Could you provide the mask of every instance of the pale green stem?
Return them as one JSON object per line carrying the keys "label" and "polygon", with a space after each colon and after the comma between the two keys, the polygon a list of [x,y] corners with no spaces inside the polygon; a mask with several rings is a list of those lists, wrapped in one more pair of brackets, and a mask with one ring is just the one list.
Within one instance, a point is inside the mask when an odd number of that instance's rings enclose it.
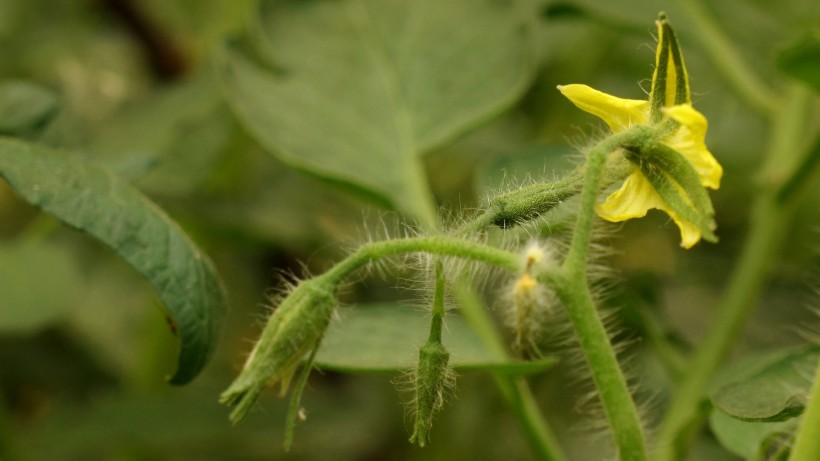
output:
{"label": "pale green stem", "polygon": [[588,154],[585,184],[570,250],[560,272],[549,280],[565,306],[595,383],[616,443],[619,459],[623,461],[642,460],[647,459],[645,438],[640,418],[602,320],[599,316],[591,295],[586,274],[587,260],[603,168],[610,153],[622,146],[635,143],[644,133],[633,129],[609,137],[593,148]]}
{"label": "pale green stem", "polygon": [[325,276],[338,283],[353,272],[369,263],[385,257],[401,254],[414,253],[425,253],[470,259],[483,262],[487,264],[512,271],[518,270],[519,262],[519,256],[513,253],[487,245],[446,237],[419,237],[368,243],[360,247],[352,254],[328,271]]}
{"label": "pale green stem", "polygon": [[699,39],[702,51],[709,57],[713,65],[731,85],[734,90],[753,108],[764,115],[771,115],[776,108],[778,98],[770,89],[743,60],[740,53],[722,31],[701,0],[681,0],[677,2],[684,8],[693,22],[695,31],[693,35]]}
{"label": "pale green stem", "polygon": [[442,262],[440,260],[435,263],[435,279],[434,298],[431,311],[431,324],[428,342],[441,343],[443,321],[445,314],[445,308],[444,291],[445,281]]}
{"label": "pale green stem", "polygon": [[[545,461],[562,461],[566,460],[557,438],[542,414],[526,380],[521,377],[513,377],[499,373],[493,373],[496,384],[521,427],[526,438],[537,459]],[[510,360],[509,355],[499,334],[482,303],[465,281],[456,285],[456,293],[462,313],[473,330],[497,360],[505,362]]]}
{"label": "pale green stem", "polygon": [[[705,339],[698,347],[688,366],[682,382],[675,392],[660,429],[657,441],[655,458],[660,461],[670,461],[683,458],[692,436],[704,418],[704,394],[710,378],[731,350],[759,296],[772,267],[772,263],[782,243],[783,230],[789,227],[792,211],[793,194],[789,195],[789,202],[780,201],[782,188],[790,183],[789,179],[776,174],[774,178],[767,176],[761,186],[752,208],[750,229],[738,262],[728,284]],[[788,94],[781,110],[776,117],[772,133],[772,143],[766,156],[794,166],[791,160],[799,153],[800,133],[802,129],[809,94],[795,86]],[[789,176],[795,176],[799,172],[792,171]],[[777,179],[781,180],[779,184],[773,183]]]}
{"label": "pale green stem", "polygon": [[808,402],[808,405],[802,417],[795,441],[790,454],[789,461],[815,461],[820,460],[820,362],[816,368],[814,380]]}

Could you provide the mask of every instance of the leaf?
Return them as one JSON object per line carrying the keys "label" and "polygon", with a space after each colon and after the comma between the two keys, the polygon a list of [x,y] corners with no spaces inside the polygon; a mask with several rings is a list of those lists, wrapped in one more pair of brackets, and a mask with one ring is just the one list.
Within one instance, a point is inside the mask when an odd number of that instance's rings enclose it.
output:
{"label": "leaf", "polygon": [[782,49],[777,56],[776,61],[778,68],[783,72],[795,79],[801,80],[811,86],[816,92],[820,92],[820,31],[815,30],[806,33],[802,35]]}
{"label": "leaf", "polygon": [[233,47],[225,55],[223,71],[226,91],[233,108],[256,139],[272,153],[288,163],[322,177],[346,183],[391,203],[394,207],[425,224],[433,223],[434,215],[420,157],[502,110],[521,95],[533,73],[532,55],[526,16],[511,2],[460,0],[345,0],[273,1],[260,18],[268,35],[257,44],[257,55],[272,57],[276,62],[262,62]]}
{"label": "leaf", "polygon": [[[416,368],[419,349],[424,343],[429,333],[430,314],[407,305],[389,304],[376,304],[356,307],[342,311],[341,318],[331,322],[315,360],[317,368],[351,372],[386,372],[401,371]],[[500,362],[496,355],[489,351],[458,315],[448,315],[445,319],[442,342],[450,353],[450,365],[457,370],[486,370],[509,374],[526,374],[542,372],[554,365],[555,361],[550,358],[532,362]]]}
{"label": "leaf", "polygon": [[7,81],[0,84],[0,135],[17,136],[29,136],[35,134],[47,124],[56,114],[58,107],[56,99],[52,93],[41,87],[30,83],[19,81]]}
{"label": "leaf", "polygon": [[712,403],[719,409],[731,416],[746,421],[785,421],[801,414],[805,406],[814,370],[820,357],[820,346],[810,345],[771,351],[746,357],[731,366],[718,378],[711,394]]}
{"label": "leaf", "polygon": [[208,361],[216,344],[227,305],[222,284],[211,263],[164,212],[133,188],[106,171],[43,147],[12,140],[0,140],[0,174],[23,199],[107,245],[149,280],[163,301],[171,330],[180,338],[179,364],[170,383],[183,384],[194,378]]}
{"label": "leaf", "polygon": [[[80,302],[80,288],[84,285],[79,270],[69,252],[63,247],[52,244],[38,244],[27,242],[2,242],[0,246],[0,333],[28,333],[36,331],[59,319]],[[48,283],[43,283],[46,273]]]}
{"label": "leaf", "polygon": [[739,420],[719,410],[713,410],[709,418],[710,427],[717,438],[726,449],[748,460],[785,460],[791,439],[798,425],[799,418],[793,418],[787,421],[775,422],[755,422]]}

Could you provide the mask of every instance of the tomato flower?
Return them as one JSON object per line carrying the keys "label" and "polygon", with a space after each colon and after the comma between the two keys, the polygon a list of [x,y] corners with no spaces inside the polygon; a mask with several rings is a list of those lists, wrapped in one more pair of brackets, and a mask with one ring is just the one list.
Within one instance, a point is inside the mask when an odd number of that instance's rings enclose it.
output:
{"label": "tomato flower", "polygon": [[622,99],[580,84],[558,86],[559,91],[579,108],[602,119],[614,133],[640,126],[649,127],[653,137],[640,145],[623,147],[624,155],[635,167],[620,187],[596,207],[597,214],[608,221],[617,222],[645,216],[649,209],[660,209],[667,213],[680,228],[682,246],[689,249],[702,238],[715,242],[712,204],[704,188],[718,189],[723,170],[704,143],[707,127],[707,119],[692,106],[687,75],[678,43],[665,15],[661,14],[656,23],[658,30],[658,44],[656,52],[656,63],[649,100]]}

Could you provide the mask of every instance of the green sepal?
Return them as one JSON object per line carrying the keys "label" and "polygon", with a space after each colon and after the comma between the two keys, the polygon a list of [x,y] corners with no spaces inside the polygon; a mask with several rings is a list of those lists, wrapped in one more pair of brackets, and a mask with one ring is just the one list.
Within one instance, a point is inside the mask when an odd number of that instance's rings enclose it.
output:
{"label": "green sepal", "polygon": [[716,242],[717,238],[713,231],[716,227],[713,217],[714,209],[706,189],[701,183],[698,173],[691,164],[683,155],[671,148],[659,142],[654,142],[635,148],[640,150],[639,154],[627,152],[627,157],[636,165],[651,184],[667,206],[682,219],[696,226],[706,241]]}

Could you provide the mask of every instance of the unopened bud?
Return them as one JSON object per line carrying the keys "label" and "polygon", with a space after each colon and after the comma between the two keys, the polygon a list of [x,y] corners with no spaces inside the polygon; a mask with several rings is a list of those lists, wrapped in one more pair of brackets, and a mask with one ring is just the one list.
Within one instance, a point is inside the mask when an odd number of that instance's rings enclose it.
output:
{"label": "unopened bud", "polygon": [[414,431],[410,439],[410,443],[417,443],[423,448],[429,440],[433,418],[436,412],[442,408],[447,390],[453,386],[454,378],[452,370],[448,367],[449,353],[440,342],[429,341],[420,349],[418,366],[416,372],[415,381],[416,401]]}
{"label": "unopened bud", "polygon": [[337,303],[335,298],[336,284],[322,276],[300,282],[278,307],[269,319],[261,335],[239,375],[220,398],[220,403],[237,406],[231,415],[231,420],[235,423],[243,419],[258,396],[266,386],[281,385],[281,396],[285,395],[290,381],[300,364],[308,353],[316,347],[323,337]]}

